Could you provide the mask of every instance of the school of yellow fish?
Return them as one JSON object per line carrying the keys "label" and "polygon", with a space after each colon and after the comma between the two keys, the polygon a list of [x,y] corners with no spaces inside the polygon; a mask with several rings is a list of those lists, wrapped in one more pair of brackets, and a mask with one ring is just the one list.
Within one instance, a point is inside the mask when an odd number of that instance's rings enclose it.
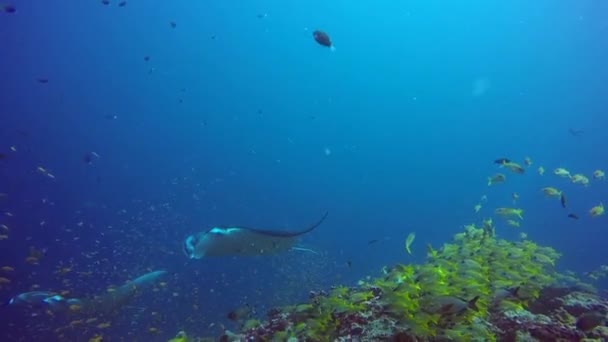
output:
{"label": "school of yellow fish", "polygon": [[[567,169],[563,167],[557,167],[552,172],[556,177],[584,187],[589,187],[591,183],[590,178],[582,173],[572,173]],[[520,208],[513,208],[501,207],[494,210],[495,214],[504,218],[507,224],[514,227],[520,227],[524,211]],[[529,169],[532,164],[532,158],[526,157],[523,162],[523,166],[506,158],[502,158],[495,161],[499,168],[507,170],[513,173],[523,175],[528,167]],[[554,186],[547,186],[540,189],[540,191],[545,197],[557,199],[561,201],[561,205],[566,209],[566,198],[563,191]],[[507,182],[507,176],[503,173],[499,172],[487,178],[487,182],[488,186],[493,186]],[[601,202],[587,210],[590,217],[597,217],[605,214],[604,204]],[[605,181],[605,171],[597,169],[592,172],[591,177],[594,181],[600,182]],[[473,206],[474,213],[479,213],[483,206],[482,203],[488,200],[484,194],[481,201]],[[536,171],[539,176],[545,175],[545,167],[539,166]],[[519,198],[519,193],[513,193],[512,197],[514,205]],[[578,220],[578,215],[572,213],[567,216]]]}

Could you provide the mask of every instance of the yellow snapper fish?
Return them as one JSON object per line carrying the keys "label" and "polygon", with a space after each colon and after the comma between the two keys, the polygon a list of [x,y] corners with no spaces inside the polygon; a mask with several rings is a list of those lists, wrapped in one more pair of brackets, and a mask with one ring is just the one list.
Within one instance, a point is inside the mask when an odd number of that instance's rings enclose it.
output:
{"label": "yellow snapper fish", "polygon": [[605,179],[605,175],[604,171],[598,169],[593,172],[593,178],[598,180],[602,180]]}
{"label": "yellow snapper fish", "polygon": [[522,220],[523,220],[523,209],[510,208],[500,207],[502,208],[498,208],[495,210],[495,214],[505,217],[516,217]]}
{"label": "yellow snapper fish", "polygon": [[595,217],[603,215],[605,212],[604,208],[603,203],[598,204],[600,205],[595,206],[589,210],[589,212],[590,216]]}
{"label": "yellow snapper fish", "polygon": [[507,224],[510,226],[515,227],[520,227],[520,222],[512,219],[508,219],[510,220],[507,220]]}
{"label": "yellow snapper fish", "polygon": [[576,174],[572,176],[571,177],[571,182],[575,184],[580,184],[586,186],[590,185],[589,184],[589,179],[585,176],[581,174]]}
{"label": "yellow snapper fish", "polygon": [[495,184],[502,183],[506,180],[506,176],[505,175],[501,173],[497,173],[491,177],[488,177],[488,186],[494,185]]}
{"label": "yellow snapper fish", "polygon": [[405,248],[408,254],[412,254],[410,249],[411,245],[415,239],[416,235],[413,231],[412,233],[411,233],[407,236],[405,244]]}
{"label": "yellow snapper fish", "polygon": [[526,173],[525,172],[525,169],[520,165],[514,162],[512,162],[508,161],[510,162],[505,162],[501,164],[501,168],[502,167],[506,168],[515,173],[522,174]]}
{"label": "yellow snapper fish", "polygon": [[546,188],[542,188],[541,190],[545,196],[550,197],[554,197],[558,198],[561,197],[562,192],[559,190],[553,187],[544,187]]}
{"label": "yellow snapper fish", "polygon": [[474,207],[474,212],[477,213],[479,212],[482,207],[482,205],[478,203],[478,205],[477,203]]}
{"label": "yellow snapper fish", "polygon": [[570,178],[571,176],[569,171],[564,168],[557,168],[554,170],[554,174],[560,177],[566,178]]}
{"label": "yellow snapper fish", "polygon": [[544,167],[540,166],[539,166],[537,170],[537,173],[542,176],[543,174],[544,176],[545,171]]}

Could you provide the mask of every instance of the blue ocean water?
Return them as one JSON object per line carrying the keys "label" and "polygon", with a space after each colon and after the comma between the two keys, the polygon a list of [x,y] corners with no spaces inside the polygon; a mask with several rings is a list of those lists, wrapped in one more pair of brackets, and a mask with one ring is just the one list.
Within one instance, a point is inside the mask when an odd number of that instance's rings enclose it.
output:
{"label": "blue ocean water", "polygon": [[[235,329],[225,314],[237,307],[249,304],[261,315],[269,308],[306,299],[309,292],[338,284],[350,285],[390,264],[424,261],[427,243],[438,248],[466,225],[492,216],[496,207],[513,206],[511,193],[521,196],[515,206],[525,209],[523,225],[517,230],[496,219],[498,236],[516,240],[523,231],[536,243],[552,246],[563,254],[559,266],[582,274],[607,263],[607,217],[589,218],[588,209],[608,199],[608,182],[593,179],[587,188],[552,175],[557,166],[590,177],[594,169],[608,170],[606,120],[608,83],[605,2],[587,0],[574,2],[390,1],[363,2],[205,1],[128,1],[122,8],[112,1],[59,1],[15,3],[16,13],[0,13],[1,60],[0,109],[0,194],[0,223],[10,228],[0,245],[1,265],[15,268],[2,274],[10,283],[0,284],[3,300],[33,289],[65,292],[66,297],[91,297],[154,269],[169,270],[167,281],[112,316],[88,323],[69,322],[47,315],[15,314],[8,306],[0,309],[2,340],[77,336],[85,341],[99,333],[108,338],[167,340],[182,328],[195,336],[218,336],[222,325]],[[184,237],[216,225],[239,225],[277,229],[302,228],[317,220],[326,209],[330,213],[323,225],[303,238],[300,244],[320,254],[293,252],[271,257],[188,260],[181,252]],[[524,175],[507,173],[506,183],[487,187],[487,177],[501,171],[492,160],[505,156],[521,163],[528,155],[533,162]],[[540,188],[553,185],[567,193],[568,209],[541,195]],[[318,28],[331,35],[335,52],[316,43],[311,35]],[[416,233],[412,257],[404,253],[404,239],[411,231]],[[36,265],[25,261],[32,249],[41,252]],[[488,198],[478,215],[472,210],[484,194]],[[567,213],[576,213],[580,220],[567,219]],[[542,177],[536,171],[538,165],[547,169]]]}

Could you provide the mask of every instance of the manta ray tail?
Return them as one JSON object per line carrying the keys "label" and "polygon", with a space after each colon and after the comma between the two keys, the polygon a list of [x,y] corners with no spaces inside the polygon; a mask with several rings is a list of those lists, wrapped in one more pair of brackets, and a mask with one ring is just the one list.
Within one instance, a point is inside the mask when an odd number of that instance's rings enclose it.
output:
{"label": "manta ray tail", "polygon": [[298,235],[301,235],[309,232],[313,230],[322,224],[328,215],[328,211],[326,211],[319,221],[318,221],[309,227],[302,231],[298,232]]}

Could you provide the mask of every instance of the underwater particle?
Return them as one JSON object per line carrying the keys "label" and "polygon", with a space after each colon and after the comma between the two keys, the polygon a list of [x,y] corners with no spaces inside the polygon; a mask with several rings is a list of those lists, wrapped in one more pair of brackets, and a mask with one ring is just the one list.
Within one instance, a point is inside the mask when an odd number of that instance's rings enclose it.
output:
{"label": "underwater particle", "polygon": [[502,183],[506,180],[506,176],[505,175],[501,173],[498,173],[490,177],[488,177],[488,186],[493,186],[491,185]]}
{"label": "underwater particle", "polygon": [[122,1],[118,3],[118,6],[121,7],[125,7],[127,3],[126,1]]}
{"label": "underwater particle", "polygon": [[564,194],[563,193],[562,191],[560,198],[560,202],[562,207],[565,208],[566,208],[566,198]]}
{"label": "underwater particle", "polygon": [[41,174],[46,176],[52,179],[55,179],[55,176],[49,172],[49,171],[44,168],[40,166],[38,166],[37,169],[37,171]]}
{"label": "underwater particle", "polygon": [[143,60],[144,58],[144,61],[148,62],[150,60],[150,56],[146,55],[147,56],[144,56]]}
{"label": "underwater particle", "polygon": [[532,161],[530,157],[525,157],[524,160],[524,165],[528,167],[532,165],[533,162]]}
{"label": "underwater particle", "polygon": [[330,38],[328,34],[320,30],[315,30],[313,33],[313,37],[316,42],[321,45],[327,47],[331,48],[334,46],[333,45]]}
{"label": "underwater particle", "polygon": [[104,117],[109,120],[114,120],[118,119],[118,116],[114,114],[106,114]]}
{"label": "underwater particle", "polygon": [[573,213],[569,213],[567,217],[572,219],[577,220],[579,219],[578,215],[577,215]]}
{"label": "underwater particle", "polygon": [[108,0],[103,0],[100,2],[104,5],[109,5],[110,3],[110,1]]}
{"label": "underwater particle", "polygon": [[331,151],[328,147],[325,147],[324,150],[324,154],[327,156],[331,155],[332,152]]}
{"label": "underwater particle", "polygon": [[600,312],[594,311],[592,312],[588,312],[583,314],[577,319],[576,326],[579,330],[586,332],[590,331],[599,326],[603,324],[606,320],[606,316]]}
{"label": "underwater particle", "polygon": [[368,245],[370,245],[378,242],[379,240],[377,239],[373,239],[368,241]]}
{"label": "underwater particle", "polygon": [[350,260],[347,261],[347,266],[350,268],[352,268],[352,261]]}
{"label": "underwater particle", "polygon": [[50,81],[46,78],[37,78],[37,82],[41,84],[46,84]]}
{"label": "underwater particle", "polygon": [[416,235],[415,232],[411,232],[407,237],[405,243],[405,248],[408,254],[412,255],[411,248],[410,250],[411,245],[415,239]]}
{"label": "underwater particle", "polygon": [[177,24],[176,26],[176,22],[172,21],[169,22],[171,28],[176,28]]}
{"label": "underwater particle", "polygon": [[269,15],[266,13],[259,13],[255,16],[259,19],[262,19],[267,17]]}
{"label": "underwater particle", "polygon": [[14,5],[10,4],[5,4],[0,6],[3,12],[7,13],[12,14],[16,12],[16,7]]}
{"label": "underwater particle", "polygon": [[605,212],[604,208],[603,203],[598,204],[600,205],[595,206],[589,210],[589,212],[590,216],[595,217],[603,215]]}

